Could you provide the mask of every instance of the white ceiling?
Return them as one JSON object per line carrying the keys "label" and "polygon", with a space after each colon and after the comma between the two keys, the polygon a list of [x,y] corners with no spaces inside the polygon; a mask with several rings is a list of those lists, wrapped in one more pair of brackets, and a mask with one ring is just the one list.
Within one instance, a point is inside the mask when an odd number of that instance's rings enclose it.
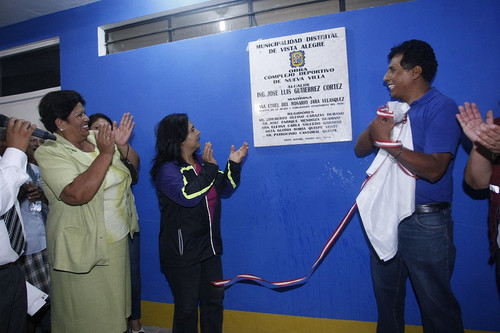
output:
{"label": "white ceiling", "polygon": [[72,8],[95,2],[100,0],[0,0],[0,27],[2,27],[31,19],[37,17]]}

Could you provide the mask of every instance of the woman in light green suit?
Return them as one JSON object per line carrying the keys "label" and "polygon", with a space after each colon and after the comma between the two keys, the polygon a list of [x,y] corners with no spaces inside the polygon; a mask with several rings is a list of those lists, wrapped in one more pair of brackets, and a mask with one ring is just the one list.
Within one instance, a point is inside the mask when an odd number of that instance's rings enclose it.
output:
{"label": "woman in light green suit", "polygon": [[49,92],[41,101],[39,107],[41,119],[47,130],[55,134],[58,140],[47,142],[36,150],[35,156],[39,164],[43,187],[49,202],[49,212],[47,220],[47,246],[51,268],[52,288],[51,300],[53,333],[88,332],[126,332],[126,319],[130,314],[130,273],[127,236],[139,230],[134,199],[130,186],[132,181],[129,170],[120,160],[122,148],[127,145],[134,126],[133,119],[128,113],[124,115],[118,128],[116,121],[113,126],[102,126],[98,132],[89,131],[88,118],[85,113],[85,101],[79,93],[69,90]]}

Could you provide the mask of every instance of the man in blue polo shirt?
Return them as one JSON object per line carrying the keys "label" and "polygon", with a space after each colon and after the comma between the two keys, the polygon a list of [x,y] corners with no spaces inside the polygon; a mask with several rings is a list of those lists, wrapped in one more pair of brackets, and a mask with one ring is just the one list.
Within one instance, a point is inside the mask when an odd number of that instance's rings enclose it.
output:
{"label": "man in blue polo shirt", "polygon": [[[454,267],[456,250],[453,241],[453,222],[451,216],[451,207],[453,184],[452,175],[455,155],[461,134],[459,125],[456,120],[457,106],[455,102],[430,86],[437,69],[437,63],[433,49],[425,42],[412,39],[392,48],[388,56],[389,62],[388,70],[383,79],[389,89],[392,98],[411,105],[409,114],[414,150],[403,147],[391,147],[383,148],[402,165],[417,176],[415,194],[415,213],[401,221],[398,227],[398,250],[394,258],[387,261],[380,260],[375,251],[371,250],[371,262],[372,278],[378,311],[377,333],[404,332],[405,327],[404,316],[406,281],[410,277],[420,306],[424,332],[463,332],[461,309],[451,289],[450,281]],[[391,118],[377,117],[370,124],[358,137],[355,147],[356,155],[360,157],[368,155],[376,148],[374,142],[391,142],[391,133],[394,123]]]}

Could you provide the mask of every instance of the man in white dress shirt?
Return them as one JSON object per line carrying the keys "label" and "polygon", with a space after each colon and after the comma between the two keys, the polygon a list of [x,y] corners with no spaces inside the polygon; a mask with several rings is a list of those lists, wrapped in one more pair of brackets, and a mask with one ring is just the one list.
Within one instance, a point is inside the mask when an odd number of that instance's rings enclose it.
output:
{"label": "man in white dress shirt", "polygon": [[19,216],[19,205],[17,201],[17,195],[20,187],[28,178],[26,171],[27,156],[25,152],[36,126],[24,120],[11,118],[7,124],[6,149],[0,161],[0,288],[1,292],[0,303],[0,332],[16,333],[26,331],[27,295],[25,277],[16,262],[22,252],[18,254],[12,247],[4,216],[14,205]]}

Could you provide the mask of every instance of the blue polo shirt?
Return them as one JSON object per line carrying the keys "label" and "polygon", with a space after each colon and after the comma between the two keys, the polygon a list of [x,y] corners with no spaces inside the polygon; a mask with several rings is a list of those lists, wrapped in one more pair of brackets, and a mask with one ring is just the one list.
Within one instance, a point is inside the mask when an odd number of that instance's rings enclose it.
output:
{"label": "blue polo shirt", "polygon": [[411,104],[411,108],[409,112],[414,149],[416,151],[429,154],[436,153],[452,153],[452,158],[446,171],[440,180],[435,183],[431,183],[424,179],[418,178],[416,182],[416,189],[415,204],[422,204],[434,202],[451,202],[453,189],[453,176],[452,176],[456,152],[459,142],[461,134],[461,130],[456,117],[458,110],[457,104],[453,100],[439,92],[436,88],[431,88],[425,95]]}

